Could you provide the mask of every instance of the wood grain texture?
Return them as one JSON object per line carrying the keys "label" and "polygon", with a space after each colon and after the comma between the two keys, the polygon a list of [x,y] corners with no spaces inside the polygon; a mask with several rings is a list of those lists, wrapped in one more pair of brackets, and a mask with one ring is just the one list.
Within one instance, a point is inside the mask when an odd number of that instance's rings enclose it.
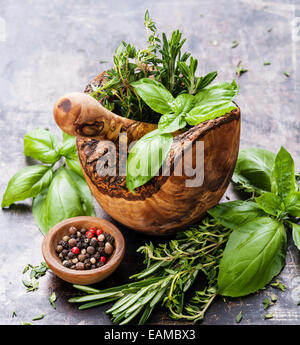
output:
{"label": "wood grain texture", "polygon": [[[217,204],[223,195],[230,181],[238,154],[240,127],[240,116],[239,109],[218,119],[205,122],[174,138],[167,164],[170,166],[171,176],[156,176],[145,185],[137,188],[136,195],[127,190],[125,176],[108,176],[102,177],[98,175],[96,169],[97,159],[89,161],[89,157],[93,156],[97,147],[103,143],[93,142],[94,150],[86,151],[90,143],[89,139],[78,139],[77,144],[80,160],[85,177],[94,196],[104,210],[117,221],[134,230],[154,235],[166,235],[185,228],[194,223],[202,217],[206,210]],[[186,181],[193,179],[185,174],[184,162],[190,161],[196,166],[196,155],[200,153],[196,145],[197,141],[204,141],[204,161],[197,165],[202,170],[204,162],[204,180],[202,185],[198,187],[186,187]],[[182,148],[187,142],[191,148],[185,151],[184,159],[181,158]],[[182,176],[175,175],[177,165],[181,165]]]}
{"label": "wood grain texture", "polygon": [[[113,142],[117,141],[120,133],[127,133],[127,145],[139,139],[144,135],[156,128],[156,125],[130,120],[119,116],[107,110],[97,101],[86,94],[74,93],[63,96],[57,101],[54,107],[54,117],[60,128],[69,134],[77,136],[77,148],[82,169],[87,182],[94,196],[100,205],[109,215],[122,224],[134,230],[139,231],[152,235],[168,235],[184,229],[199,220],[208,209],[216,205],[222,197],[227,188],[233,173],[238,153],[240,137],[240,112],[239,108],[217,119],[206,121],[181,134],[177,134],[174,138],[170,153],[165,162],[171,175],[165,177],[163,168],[159,176],[155,176],[146,184],[136,189],[134,194],[126,188],[126,178],[117,171],[117,175],[100,176],[97,167],[98,162],[108,151]],[[204,180],[194,188],[186,184],[200,174],[201,169]],[[189,161],[192,167],[196,167],[195,176],[188,176],[186,172]],[[113,160],[115,167],[119,167],[119,146],[116,144],[116,153]],[[200,148],[196,146],[198,141],[202,141],[204,145],[204,156],[202,157]],[[102,78],[103,72],[92,81],[93,85],[98,80],[104,82]],[[181,168],[181,174],[174,174],[179,164]]]}

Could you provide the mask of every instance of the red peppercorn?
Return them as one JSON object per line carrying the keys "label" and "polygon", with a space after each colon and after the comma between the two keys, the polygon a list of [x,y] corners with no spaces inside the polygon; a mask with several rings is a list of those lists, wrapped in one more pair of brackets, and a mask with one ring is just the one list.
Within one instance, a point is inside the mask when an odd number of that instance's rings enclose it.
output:
{"label": "red peppercorn", "polygon": [[77,247],[73,247],[72,250],[71,250],[73,254],[78,254],[79,252],[79,248]]}
{"label": "red peppercorn", "polygon": [[98,236],[103,233],[103,230],[99,229],[96,230],[96,235]]}
{"label": "red peppercorn", "polygon": [[105,263],[106,261],[106,257],[105,256],[101,256],[100,258],[100,262]]}
{"label": "red peppercorn", "polygon": [[96,232],[96,228],[94,227],[92,227],[88,230],[94,235]]}
{"label": "red peppercorn", "polygon": [[90,239],[95,236],[94,235],[91,231],[90,231],[89,230],[86,234],[86,236],[89,240]]}

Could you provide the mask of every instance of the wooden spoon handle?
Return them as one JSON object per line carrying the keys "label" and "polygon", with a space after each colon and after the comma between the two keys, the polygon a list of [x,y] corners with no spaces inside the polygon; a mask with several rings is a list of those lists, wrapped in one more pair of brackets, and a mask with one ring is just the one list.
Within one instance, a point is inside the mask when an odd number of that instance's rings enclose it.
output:
{"label": "wooden spoon handle", "polygon": [[127,132],[128,140],[129,142],[140,139],[144,135],[157,128],[157,125],[132,120],[116,115],[104,107],[96,100],[92,97],[84,93],[75,92],[77,93],[70,93],[59,99],[54,106],[54,118],[59,127],[65,132],[73,136],[86,137],[102,140],[105,139],[113,141],[117,141],[120,132]]}

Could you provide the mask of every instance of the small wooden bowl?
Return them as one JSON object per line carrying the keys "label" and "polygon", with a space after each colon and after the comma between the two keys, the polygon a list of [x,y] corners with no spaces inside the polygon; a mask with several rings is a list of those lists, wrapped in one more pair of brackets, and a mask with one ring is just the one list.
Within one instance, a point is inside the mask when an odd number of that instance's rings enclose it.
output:
{"label": "small wooden bowl", "polygon": [[[49,230],[44,239],[42,245],[42,250],[43,256],[47,264],[50,268],[57,276],[66,281],[74,284],[87,285],[102,281],[114,272],[121,262],[123,258],[125,250],[125,242],[122,234],[113,224],[106,220],[100,218],[85,216],[79,216],[81,217],[76,217],[65,220],[57,224]],[[56,246],[63,236],[69,235],[68,229],[72,226],[79,228],[79,229],[83,227],[87,229],[91,227],[96,227],[111,235],[115,241],[115,249],[105,265],[99,268],[88,270],[75,270],[64,267],[55,250]]]}

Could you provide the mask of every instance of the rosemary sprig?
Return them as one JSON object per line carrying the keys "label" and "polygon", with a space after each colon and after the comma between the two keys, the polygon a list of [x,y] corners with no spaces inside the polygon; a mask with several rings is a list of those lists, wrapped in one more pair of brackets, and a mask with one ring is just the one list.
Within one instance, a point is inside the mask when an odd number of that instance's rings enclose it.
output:
{"label": "rosemary sprig", "polygon": [[[202,320],[206,311],[209,307],[216,295],[217,273],[219,264],[225,244],[231,231],[225,228],[212,219],[205,218],[200,225],[192,227],[185,231],[178,234],[175,240],[155,246],[151,243],[140,247],[138,251],[144,253],[146,266],[144,270],[130,277],[134,282],[112,288],[101,290],[79,285],[73,286],[87,294],[69,299],[71,303],[82,303],[78,309],[86,309],[110,302],[115,301],[114,305],[107,311],[114,323],[126,324],[139,315],[139,324],[144,324],[150,316],[154,308],[159,305],[168,309],[171,317],[175,319],[183,319],[195,321]],[[192,298],[188,298],[187,293],[195,283],[197,277],[202,274],[205,279],[201,280],[202,286],[198,286]]]}
{"label": "rosemary sprig", "polygon": [[160,39],[155,22],[150,17],[147,9],[144,18],[144,24],[146,32],[148,46],[142,49],[137,49],[132,45],[122,41],[115,51],[113,58],[114,66],[106,72],[106,82],[102,85],[91,85],[92,92],[90,94],[99,101],[107,108],[122,116],[136,120],[153,123],[158,123],[159,119],[161,115],[152,110],[137,94],[131,84],[143,78],[153,78],[163,84],[172,94],[175,97],[181,93],[187,93],[194,94],[212,82],[218,73],[212,72],[203,77],[195,77],[198,61],[192,57],[190,53],[181,51],[186,39],[182,38],[182,34],[178,29],[172,32],[170,39],[163,32]]}

